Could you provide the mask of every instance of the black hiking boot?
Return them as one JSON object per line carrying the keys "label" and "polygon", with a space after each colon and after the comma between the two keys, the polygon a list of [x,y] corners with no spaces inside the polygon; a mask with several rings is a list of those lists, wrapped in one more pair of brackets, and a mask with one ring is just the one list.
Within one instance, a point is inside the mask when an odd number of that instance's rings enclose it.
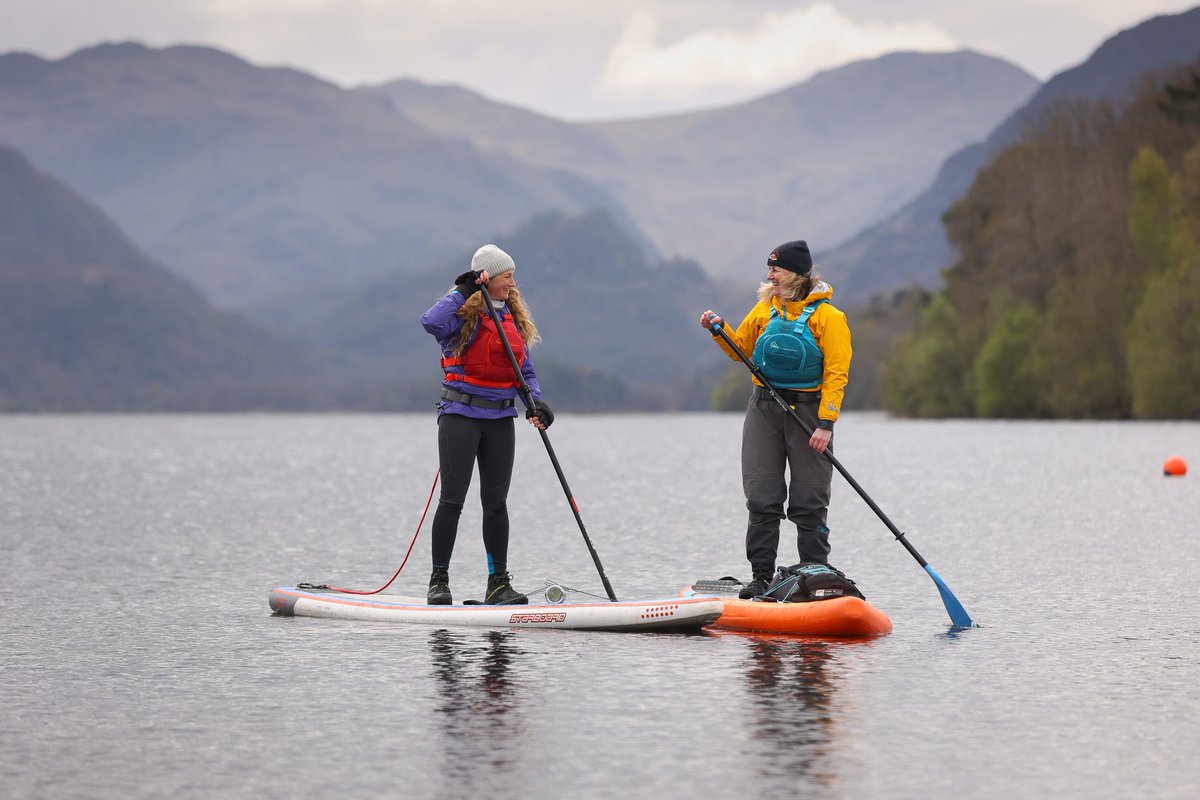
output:
{"label": "black hiking boot", "polygon": [[442,569],[434,569],[431,575],[427,597],[427,604],[432,605],[448,605],[452,604],[452,597],[449,586],[448,570]]}
{"label": "black hiking boot", "polygon": [[755,572],[750,583],[746,584],[740,591],[738,595],[740,599],[750,599],[761,596],[765,593],[774,580],[774,574],[772,570],[771,572]]}
{"label": "black hiking boot", "polygon": [[489,575],[484,601],[487,604],[497,605],[516,604],[528,604],[528,597],[515,591],[511,585],[511,575],[506,572]]}

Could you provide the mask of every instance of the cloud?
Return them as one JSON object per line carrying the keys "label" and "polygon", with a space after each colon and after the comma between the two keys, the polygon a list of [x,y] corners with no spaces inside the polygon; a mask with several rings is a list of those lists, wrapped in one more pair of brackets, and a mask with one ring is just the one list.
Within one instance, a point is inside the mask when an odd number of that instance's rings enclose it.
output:
{"label": "cloud", "polygon": [[659,22],[651,12],[637,10],[630,15],[619,38],[611,50],[595,89],[600,95],[615,98],[691,94],[695,92],[766,89],[804,80],[821,70],[899,50],[942,51],[960,49],[952,37],[933,24],[921,21],[898,23],[860,22],[845,16],[826,1],[789,11],[765,15],[749,30],[708,30],[694,33],[672,44],[659,44]]}
{"label": "cloud", "polygon": [[494,98],[569,119],[594,119],[681,112],[744,99],[809,79],[814,73],[899,50],[942,51],[964,47],[1011,60],[1044,79],[1079,62],[1106,38],[1155,14],[1182,11],[1198,0],[906,0],[757,0],[741,3],[718,0],[610,0],[600,3],[529,0],[502,4],[491,0],[153,0],[0,0],[0,51],[21,50],[55,58],[102,41],[137,40],[152,46],[186,43],[218,46],[259,65],[290,65],[349,87],[404,77],[465,84]]}

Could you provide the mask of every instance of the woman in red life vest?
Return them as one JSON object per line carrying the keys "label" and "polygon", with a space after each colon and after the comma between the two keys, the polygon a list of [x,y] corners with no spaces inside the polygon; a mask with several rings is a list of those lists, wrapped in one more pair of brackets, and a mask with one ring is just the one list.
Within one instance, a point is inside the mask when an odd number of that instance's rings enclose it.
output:
{"label": "woman in red life vest", "polygon": [[[457,277],[453,288],[421,316],[422,326],[438,340],[442,355],[443,382],[438,411],[438,441],[442,484],[439,503],[432,524],[432,570],[426,602],[439,605],[452,603],[448,573],[460,517],[476,462],[479,468],[483,514],[482,528],[489,575],[483,601],[490,604],[525,604],[528,598],[513,589],[507,567],[509,524],[506,502],[514,463],[516,402],[519,383],[500,336],[506,337],[534,399],[534,407],[525,414],[533,426],[544,430],[553,422],[553,412],[541,398],[539,384],[529,350],[540,338],[534,322],[516,287],[513,258],[491,243],[475,252],[470,270]],[[482,292],[489,292],[503,328],[499,331],[487,311]]]}

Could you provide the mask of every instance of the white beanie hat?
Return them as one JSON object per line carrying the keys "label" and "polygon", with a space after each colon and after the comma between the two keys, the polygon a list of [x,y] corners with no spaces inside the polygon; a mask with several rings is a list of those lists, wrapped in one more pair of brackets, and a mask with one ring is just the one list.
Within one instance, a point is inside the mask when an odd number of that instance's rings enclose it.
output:
{"label": "white beanie hat", "polygon": [[471,264],[471,269],[478,272],[487,271],[490,277],[494,277],[515,270],[515,263],[511,256],[493,244],[486,244],[478,249],[473,256]]}

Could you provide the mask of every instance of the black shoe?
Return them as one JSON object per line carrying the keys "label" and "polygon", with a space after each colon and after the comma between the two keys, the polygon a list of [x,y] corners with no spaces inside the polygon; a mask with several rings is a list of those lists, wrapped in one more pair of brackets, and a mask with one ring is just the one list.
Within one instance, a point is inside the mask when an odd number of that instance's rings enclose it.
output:
{"label": "black shoe", "polygon": [[431,575],[427,597],[427,604],[432,605],[448,605],[452,604],[452,597],[449,586],[448,570],[440,569],[434,569]]}
{"label": "black shoe", "polygon": [[750,599],[761,596],[765,593],[774,580],[774,572],[755,572],[751,581],[740,590],[739,595],[739,599]]}
{"label": "black shoe", "polygon": [[507,572],[489,575],[484,601],[487,604],[497,605],[516,604],[528,604],[528,597],[517,592],[511,587],[511,575]]}

